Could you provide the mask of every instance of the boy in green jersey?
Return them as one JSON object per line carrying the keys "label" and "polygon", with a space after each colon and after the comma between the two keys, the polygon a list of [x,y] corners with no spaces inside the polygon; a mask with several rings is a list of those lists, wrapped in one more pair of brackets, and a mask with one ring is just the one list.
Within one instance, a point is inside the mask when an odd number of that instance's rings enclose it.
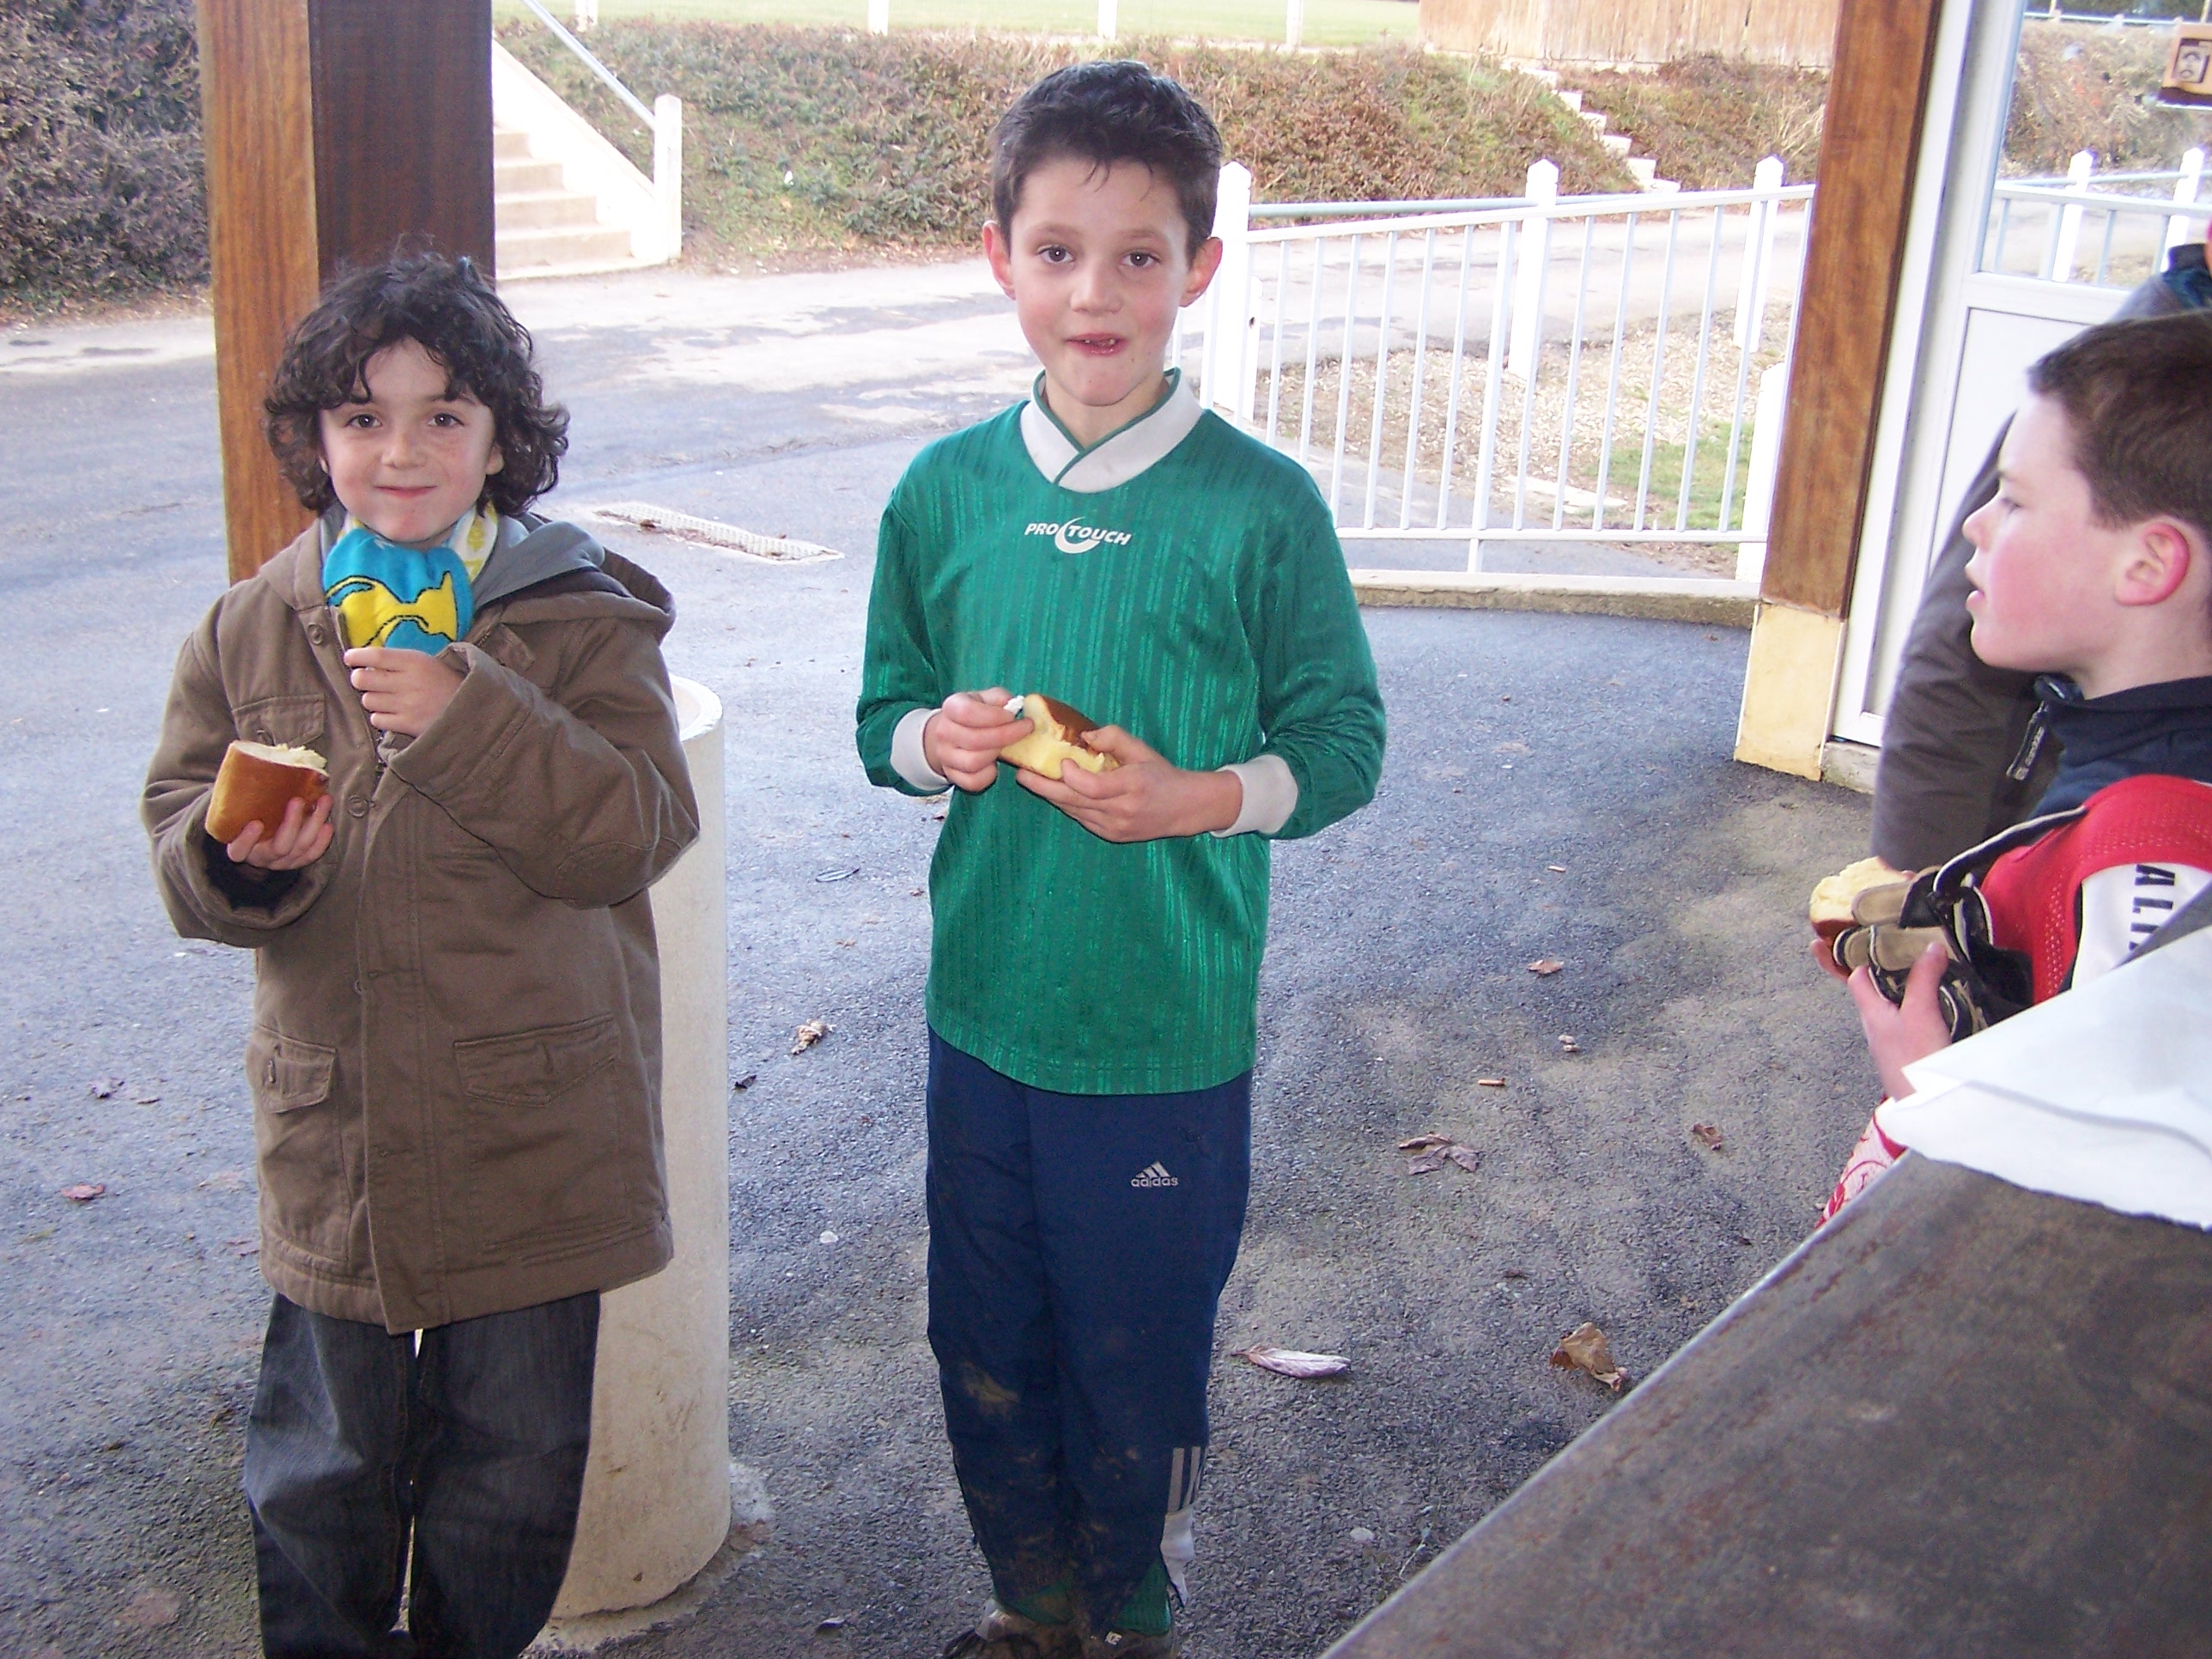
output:
{"label": "boy in green jersey", "polygon": [[[1384,721],[1371,659],[1328,512],[1303,468],[1201,409],[1164,362],[1178,310],[1202,295],[1221,258],[1211,233],[1221,146],[1211,118],[1178,85],[1133,63],[1094,63],[1055,72],[1027,91],[994,132],[994,211],[984,250],[1042,368],[1029,401],[922,452],[884,510],[869,613],[857,743],[872,781],[918,794],[957,786],[932,870],[935,938],[927,996],[930,1327],[957,1471],[995,1593],[981,1621],[945,1651],[1001,1658],[1173,1653],[1207,1431],[1205,1401],[1217,1303],[1240,1239],[1247,1189],[1257,975],[1266,929],[1270,839],[1312,834],[1368,802],[1382,763]],[[1082,740],[1117,765],[1049,779],[1000,760],[1033,726],[1007,710],[1012,690],[1046,692],[1106,723]]]}

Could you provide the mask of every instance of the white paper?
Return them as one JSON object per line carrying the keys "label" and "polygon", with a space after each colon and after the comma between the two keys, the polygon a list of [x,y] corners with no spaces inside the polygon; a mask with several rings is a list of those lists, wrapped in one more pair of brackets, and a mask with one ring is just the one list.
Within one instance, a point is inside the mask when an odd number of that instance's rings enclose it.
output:
{"label": "white paper", "polygon": [[2206,928],[1905,1068],[1915,1094],[1881,1107],[1878,1119],[1889,1137],[1930,1158],[1974,1169],[2030,1189],[2092,1202],[2116,1211],[2212,1228],[2212,929]]}

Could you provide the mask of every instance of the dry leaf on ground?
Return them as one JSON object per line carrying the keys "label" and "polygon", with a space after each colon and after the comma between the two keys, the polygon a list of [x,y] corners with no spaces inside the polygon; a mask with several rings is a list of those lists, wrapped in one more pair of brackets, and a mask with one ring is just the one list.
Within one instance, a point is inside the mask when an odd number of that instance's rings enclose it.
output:
{"label": "dry leaf on ground", "polygon": [[1480,1078],[1476,1080],[1478,1086],[1486,1088],[1502,1089],[1507,1087],[1507,1079],[1501,1078]]}
{"label": "dry leaf on ground", "polygon": [[750,1073],[732,1082],[732,1088],[733,1092],[744,1091],[757,1080],[757,1073]]}
{"label": "dry leaf on ground", "polygon": [[1629,1375],[1614,1362],[1605,1334],[1595,1323],[1586,1322],[1561,1339],[1550,1360],[1552,1366],[1584,1371],[1617,1394],[1629,1386]]}
{"label": "dry leaf on ground", "polygon": [[1565,964],[1559,959],[1546,957],[1528,963],[1528,971],[1540,977],[1547,977],[1561,972]]}
{"label": "dry leaf on ground", "polygon": [[1341,1375],[1350,1369],[1348,1357],[1284,1349],[1273,1346],[1255,1344],[1247,1348],[1232,1352],[1230,1357],[1242,1358],[1259,1368],[1294,1378],[1309,1379]]}
{"label": "dry leaf on ground", "polygon": [[1723,1138],[1721,1131],[1714,1125],[1708,1123],[1692,1124],[1690,1132],[1691,1137],[1708,1151],[1717,1152],[1723,1149]]}
{"label": "dry leaf on ground", "polygon": [[796,1028],[791,1052],[793,1055],[799,1054],[824,1039],[834,1030],[827,1021],[817,1018],[804,1022]]}
{"label": "dry leaf on ground", "polygon": [[1409,1152],[1417,1152],[1447,1147],[1454,1144],[1450,1137],[1429,1131],[1401,1141],[1398,1145],[1398,1150]]}
{"label": "dry leaf on ground", "polygon": [[100,1078],[93,1080],[88,1086],[91,1097],[99,1099],[109,1099],[125,1086],[125,1080],[118,1078]]}
{"label": "dry leaf on ground", "polygon": [[61,1195],[73,1202],[87,1203],[103,1196],[107,1189],[104,1183],[76,1183],[60,1188]]}
{"label": "dry leaf on ground", "polygon": [[1576,1054],[1583,1052],[1577,1040],[1571,1034],[1559,1034],[1558,1041],[1561,1052],[1565,1054]]}
{"label": "dry leaf on ground", "polygon": [[1415,1176],[1431,1173],[1443,1167],[1449,1154],[1441,1149],[1427,1151],[1408,1162],[1407,1174]]}
{"label": "dry leaf on ground", "polygon": [[1455,1144],[1444,1151],[1443,1156],[1453,1164],[1471,1174],[1480,1170],[1481,1154],[1477,1151],[1462,1144]]}

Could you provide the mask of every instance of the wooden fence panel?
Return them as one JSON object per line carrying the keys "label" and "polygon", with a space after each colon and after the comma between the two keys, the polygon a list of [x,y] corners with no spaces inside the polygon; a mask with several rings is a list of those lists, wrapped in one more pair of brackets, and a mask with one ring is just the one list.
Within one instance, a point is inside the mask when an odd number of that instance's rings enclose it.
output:
{"label": "wooden fence panel", "polygon": [[1555,64],[1657,64],[1702,52],[1765,64],[1825,68],[1831,61],[1839,0],[1419,0],[1422,39],[1448,50],[1485,52],[1513,60]]}

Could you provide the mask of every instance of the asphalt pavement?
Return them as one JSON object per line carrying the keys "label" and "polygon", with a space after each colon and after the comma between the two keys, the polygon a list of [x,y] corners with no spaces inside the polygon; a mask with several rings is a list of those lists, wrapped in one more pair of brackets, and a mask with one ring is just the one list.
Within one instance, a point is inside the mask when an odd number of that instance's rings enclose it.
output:
{"label": "asphalt pavement", "polygon": [[[1634,1376],[1660,1363],[1801,1239],[1877,1091],[1845,1001],[1805,960],[1802,904],[1812,882],[1864,851],[1864,800],[1729,761],[1747,641],[1741,631],[1597,617],[1370,611],[1390,720],[1390,755],[1376,803],[1347,823],[1279,850],[1256,1083],[1252,1215],[1220,1321],[1222,1354],[1256,1340],[1350,1355],[1346,1377],[1301,1383],[1220,1358],[1188,1650],[1196,1659],[1312,1656],[1607,1408],[1602,1388],[1546,1363],[1559,1334],[1594,1319]],[[835,561],[766,565],[645,532],[597,526],[676,592],[671,666],[719,691],[726,706],[732,1076],[756,1079],[732,1100],[732,1453],[765,1479],[773,1532],[687,1622],[624,1650],[736,1659],[933,1654],[987,1592],[953,1487],[924,1339],[921,1004],[934,806],[869,787],[853,754],[850,724],[877,509],[918,445],[1018,396],[1029,373],[1010,315],[972,266],[737,279],[676,271],[516,289],[575,437],[554,512],[638,499],[837,550]],[[135,804],[178,644],[224,580],[212,363],[203,318],[0,334],[0,594],[23,626],[0,664],[0,808],[14,923],[0,939],[0,1653],[235,1656],[254,1652],[250,1537],[235,1482],[266,1295],[253,1260],[252,1136],[240,1066],[252,964],[238,953],[174,939],[152,891]],[[1474,1150],[1478,1167],[1410,1175],[1399,1140],[1436,1129]],[[834,1033],[794,1058],[792,1030],[812,1018]]]}

